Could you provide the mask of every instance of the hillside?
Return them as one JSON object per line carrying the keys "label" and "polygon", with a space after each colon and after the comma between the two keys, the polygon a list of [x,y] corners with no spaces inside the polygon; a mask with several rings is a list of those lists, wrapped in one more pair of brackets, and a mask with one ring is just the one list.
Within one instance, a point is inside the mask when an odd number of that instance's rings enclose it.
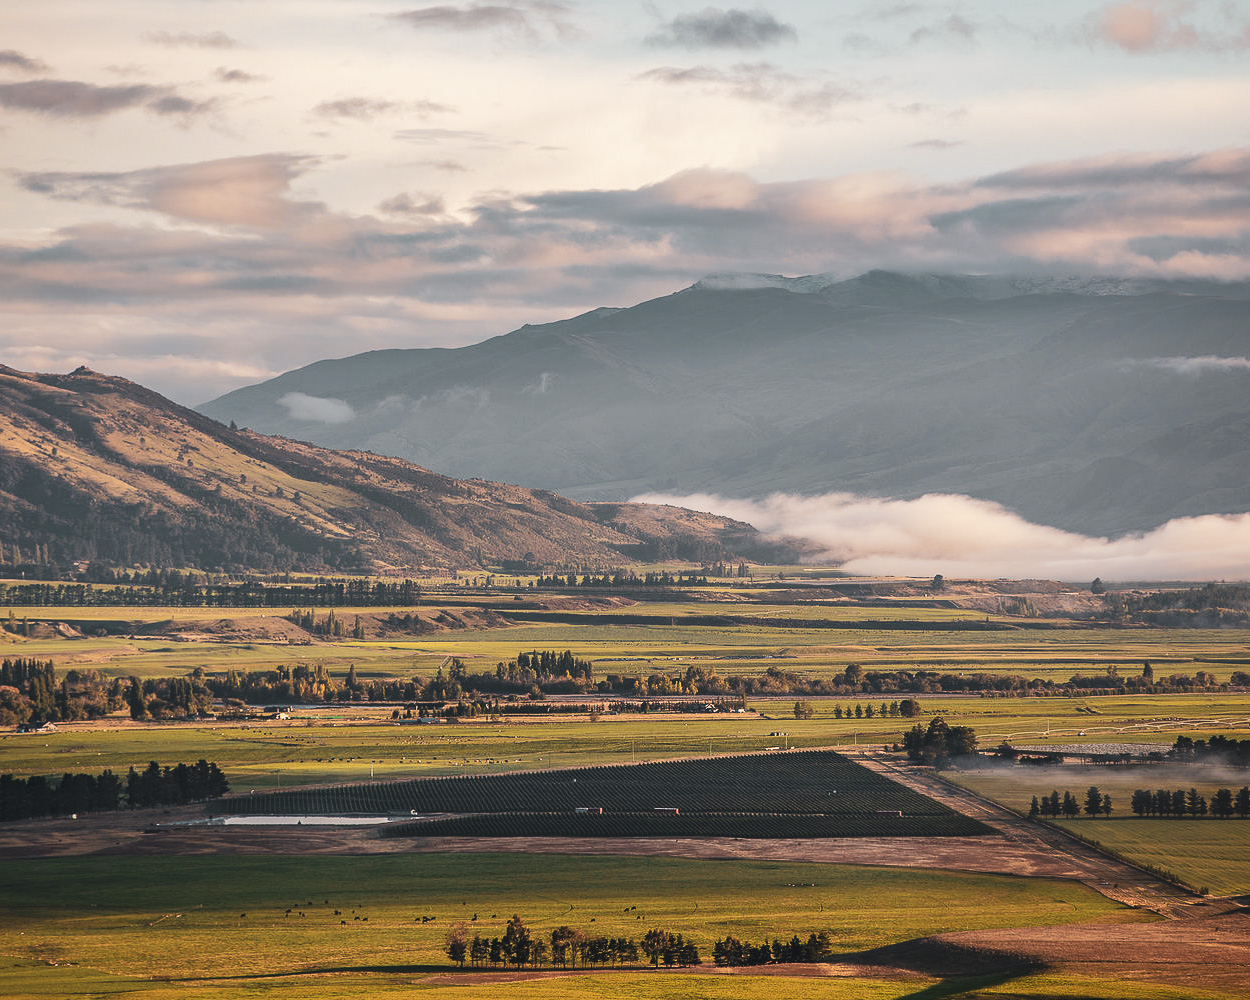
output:
{"label": "hillside", "polygon": [[0,560],[14,562],[14,545],[24,561],[46,546],[38,560],[63,564],[80,560],[214,568],[413,572],[423,567],[466,567],[525,559],[548,565],[574,564],[605,568],[628,564],[635,557],[724,558],[762,549],[758,535],[746,524],[675,508],[577,503],[551,493],[478,480],[459,481],[396,459],[363,452],[334,452],[308,444],[230,428],[133,383],[81,369],[69,375],[31,375],[0,366]]}
{"label": "hillside", "polygon": [[672,295],[624,309],[604,309],[453,350],[387,350],[316,363],[203,405],[204,413],[267,431],[405,457],[450,474],[501,478],[584,498],[620,499],[651,489],[758,497],[777,491],[912,497],[928,492],[954,492],[1000,502],[1032,520],[1092,534],[1147,529],[1180,515],[1241,512],[1250,487],[1250,289],[1243,285],[920,275],[873,272],[848,281],[734,275],[713,277]]}

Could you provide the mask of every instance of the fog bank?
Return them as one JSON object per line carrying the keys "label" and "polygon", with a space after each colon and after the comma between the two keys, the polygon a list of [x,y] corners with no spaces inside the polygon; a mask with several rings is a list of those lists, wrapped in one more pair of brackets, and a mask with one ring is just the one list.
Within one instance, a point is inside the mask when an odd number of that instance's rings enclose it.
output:
{"label": "fog bank", "polygon": [[709,494],[680,495],[652,493],[633,498],[642,502],[665,503],[727,516],[748,522],[769,536],[788,536],[806,540],[821,548],[821,559],[836,562],[849,572],[871,575],[934,576],[988,578],[1044,578],[1076,581],[1161,579],[1202,581],[1250,578],[1250,513],[1176,518],[1149,532],[1113,537],[1090,537],[1030,522],[999,504],[962,495],[930,494],[911,500],[860,497],[846,492],[804,497],[780,492],[759,500],[736,499]]}

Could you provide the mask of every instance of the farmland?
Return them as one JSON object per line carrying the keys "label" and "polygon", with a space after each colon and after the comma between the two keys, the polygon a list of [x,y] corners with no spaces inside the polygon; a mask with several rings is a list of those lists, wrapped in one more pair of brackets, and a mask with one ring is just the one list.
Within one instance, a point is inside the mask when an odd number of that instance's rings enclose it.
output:
{"label": "farmland", "polygon": [[1055,825],[1090,841],[1095,841],[1130,861],[1170,872],[1187,885],[1221,895],[1250,894],[1250,860],[1246,857],[1250,839],[1250,823],[1238,819],[1142,818],[1131,815],[1128,804],[1134,788],[1194,789],[1209,799],[1218,787],[1239,787],[1250,781],[1250,772],[1213,765],[1194,764],[1185,766],[1079,767],[1012,767],[948,773],[948,779],[1024,813],[1032,796],[1045,794],[1052,788],[1073,790],[1082,801],[1087,787],[1093,784],[1113,799],[1112,817],[1053,820]]}
{"label": "farmland", "polygon": [[[691,668],[726,678],[766,678],[741,713],[675,714],[657,700],[646,713],[587,713],[584,696],[548,696],[545,703],[574,709],[563,716],[486,715],[459,720],[391,718],[402,705],[350,701],[288,707],[285,718],[160,723],[115,717],[60,724],[56,732],[0,733],[4,771],[24,776],[145,767],[147,761],[216,761],[233,785],[232,813],[280,810],[453,813],[503,805],[510,811],[386,840],[328,832],[142,833],[160,814],[94,820],[135,828],[76,852],[73,823],[61,822],[41,859],[36,825],[21,829],[0,875],[8,966],[0,974],[0,991],[15,997],[87,992],[182,996],[192,979],[222,998],[279,988],[294,996],[386,996],[399,991],[474,996],[491,988],[449,974],[441,938],[456,910],[496,935],[514,910],[540,929],[567,923],[638,936],[655,921],[696,938],[706,959],[713,939],[831,930],[842,952],[901,945],[935,932],[977,936],[970,949],[1037,950],[1039,964],[994,979],[974,964],[890,957],[892,972],[870,980],[849,964],[833,979],[789,979],[785,993],[798,997],[944,995],[1129,996],[1132,991],[1097,968],[1068,962],[1078,939],[1111,944],[1105,925],[1150,952],[1148,912],[1125,908],[1071,879],[1053,880],[1012,859],[1017,841],[1001,837],[894,837],[882,824],[937,819],[883,784],[861,798],[811,804],[838,777],[814,776],[811,787],[776,781],[781,762],[835,758],[823,749],[889,745],[936,715],[975,729],[983,746],[1107,742],[1170,744],[1177,735],[1248,734],[1250,692],[1219,688],[1250,661],[1250,632],[1242,628],[1167,629],[1057,617],[1040,618],[916,597],[898,603],[812,602],[785,583],[774,590],[731,583],[651,598],[526,591],[519,604],[562,620],[507,618],[508,595],[462,584],[427,591],[419,608],[334,610],[350,623],[360,613],[364,640],[308,635],[272,609],[140,608],[15,608],[15,620],[124,622],[135,627],[105,635],[3,634],[3,655],[52,659],[58,671],[95,670],[123,679],[320,664],[340,681],[352,666],[360,679],[431,677],[457,659],[469,673],[489,672],[529,649],[568,649],[593,663],[594,676],[681,677]],[[905,694],[863,688],[839,696],[799,696],[790,687],[859,671],[934,671],[962,677],[991,673],[1066,681],[1074,675],[1139,676],[1149,662],[1156,678],[1202,672],[1213,682],[1193,690],[1021,697],[921,691],[919,721],[880,714]],[[1127,797],[1107,767],[1090,780],[1070,765],[1059,788],[1106,785],[1120,812],[1114,819],[1071,823],[1108,844],[1123,830],[1123,849],[1217,892],[1241,890],[1237,822],[1140,821],[1126,817]],[[615,972],[510,982],[506,988],[521,997],[774,996],[775,978],[710,976],[700,972]],[[613,822],[609,844],[676,856],[713,842],[726,860],[491,852],[499,834],[517,851],[523,836],[582,844],[600,819]],[[1055,782],[1043,770],[966,775],[970,785],[1019,809]],[[1239,995],[1228,983],[1149,968],[1138,995]],[[392,612],[438,623],[418,635],[387,631],[382,623]],[[708,769],[731,758],[763,769],[718,782]],[[999,872],[1033,870],[1030,878],[934,868],[979,864]],[[1045,943],[1036,927],[1072,924],[1072,937]],[[828,865],[829,858],[872,858],[871,866]],[[869,811],[872,837],[851,838]],[[286,836],[307,854],[283,856]],[[283,916],[297,902],[307,916]],[[76,856],[104,848],[114,857]],[[795,717],[799,697],[812,714]]]}
{"label": "farmland", "polygon": [[258,984],[278,973],[291,985],[312,991],[327,973],[358,987],[378,976],[405,976],[410,985],[446,962],[440,947],[449,922],[461,920],[497,936],[508,917],[517,912],[540,934],[566,923],[595,929],[597,933],[639,937],[651,926],[680,930],[708,952],[713,939],[728,932],[754,941],[786,931],[830,930],[839,952],[856,952],[942,931],[1018,926],[1021,913],[1031,923],[1133,922],[1142,918],[1073,883],[984,875],[823,865],[640,858],[425,854],[349,858],[195,858],[135,857],[6,862],[0,880],[0,901],[11,956],[25,961],[68,962],[106,975],[226,988]]}

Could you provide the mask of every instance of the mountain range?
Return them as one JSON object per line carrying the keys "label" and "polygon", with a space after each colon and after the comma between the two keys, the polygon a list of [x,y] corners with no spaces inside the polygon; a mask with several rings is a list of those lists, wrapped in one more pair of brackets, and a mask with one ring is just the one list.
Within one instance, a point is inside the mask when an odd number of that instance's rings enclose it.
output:
{"label": "mountain range", "polygon": [[1250,285],[1197,282],[902,274],[876,271],[840,282],[827,276],[717,275],[674,294],[623,309],[601,308],[565,321],[531,326],[461,349],[388,349],[318,362],[205,403],[200,410],[220,420],[327,445],[396,455],[451,475],[502,479],[585,499],[621,499],[649,491],[759,497],[777,491],[909,498],[932,492],[958,493],[998,502],[1036,522],[1092,534],[1148,529],[1177,516],[1244,511],[1250,487]]}
{"label": "mountain range", "polygon": [[459,481],[400,460],[360,451],[340,452],[226,426],[134,383],[82,369],[68,375],[35,375],[0,366],[0,563],[65,564],[79,561],[216,569],[344,571],[414,574],[423,569],[497,565],[504,561],[550,566],[621,567],[640,559],[683,558],[695,561],[786,554],[742,522],[661,505],[578,503],[549,492],[481,480]]}

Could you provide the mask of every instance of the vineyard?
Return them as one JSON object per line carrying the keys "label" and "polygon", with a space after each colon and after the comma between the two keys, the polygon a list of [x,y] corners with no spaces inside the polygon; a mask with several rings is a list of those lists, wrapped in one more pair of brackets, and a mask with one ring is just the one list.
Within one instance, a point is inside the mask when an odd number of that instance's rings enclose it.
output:
{"label": "vineyard", "polygon": [[587,814],[553,813],[483,814],[391,823],[378,829],[382,837],[535,837],[614,838],[620,837],[685,838],[725,837],[755,839],[795,839],[853,837],[946,836],[973,836],[992,832],[978,821],[952,812],[944,814],[840,814],[733,812],[683,813],[650,813]]}
{"label": "vineyard", "polygon": [[[485,776],[449,777],[300,789],[219,800],[214,811],[258,815],[320,815],[361,813],[437,817],[419,823],[421,835],[498,835],[575,836],[757,836],[970,835],[988,832],[985,827],[832,751],[790,751]],[[387,828],[396,835],[417,833],[414,822]]]}

